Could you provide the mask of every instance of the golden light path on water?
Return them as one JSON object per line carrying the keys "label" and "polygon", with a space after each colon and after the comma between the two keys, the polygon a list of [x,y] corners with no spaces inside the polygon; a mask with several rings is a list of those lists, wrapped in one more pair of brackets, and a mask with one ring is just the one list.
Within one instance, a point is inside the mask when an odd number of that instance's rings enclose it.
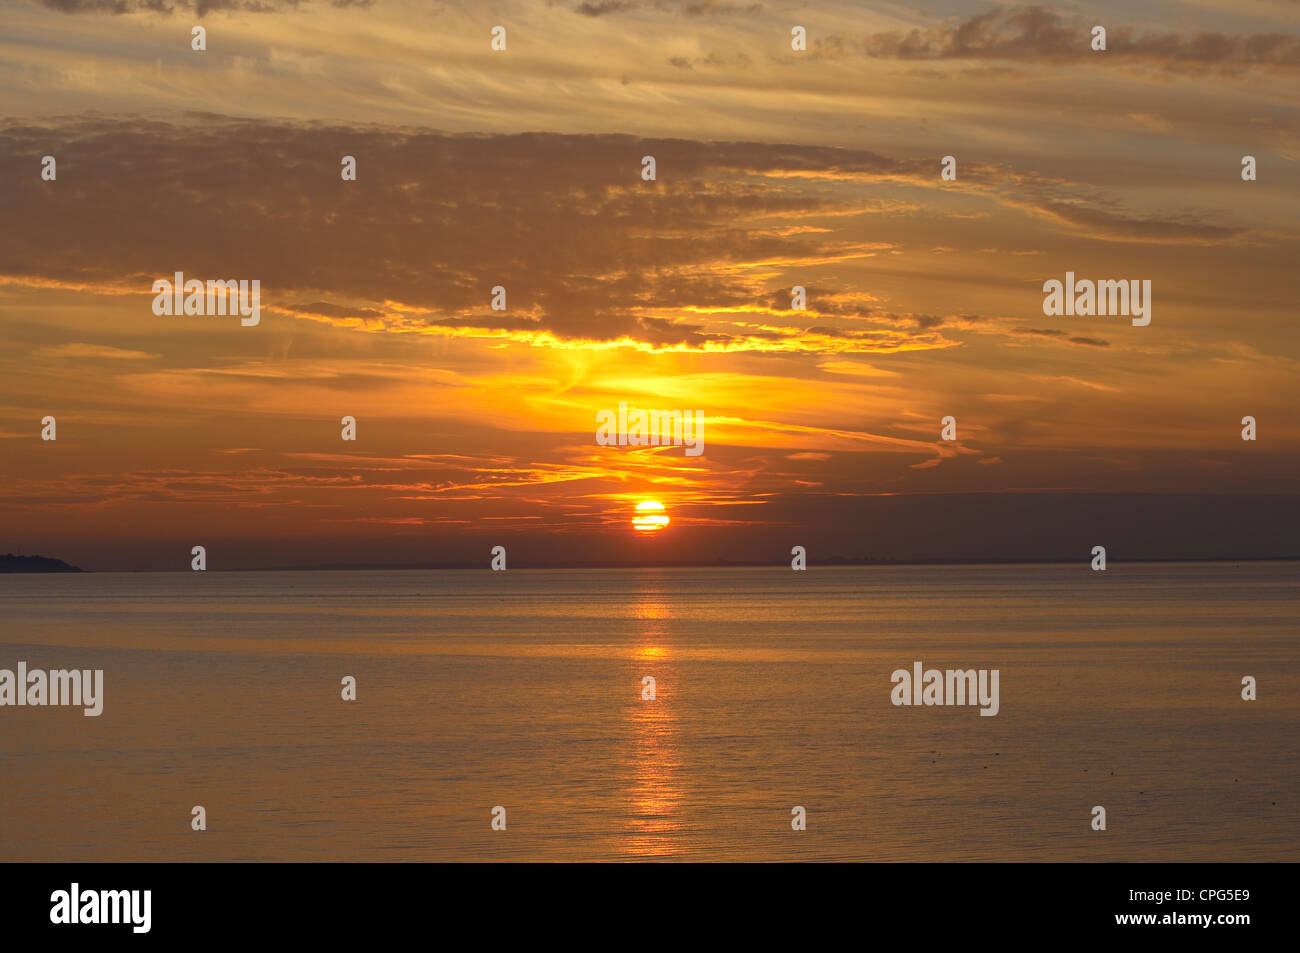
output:
{"label": "golden light path on water", "polygon": [[[623,848],[634,856],[663,856],[679,853],[682,829],[681,804],[684,794],[678,774],[680,766],[675,734],[677,720],[670,702],[660,696],[660,690],[671,683],[671,652],[663,642],[668,605],[658,593],[643,592],[635,610],[639,630],[633,658],[640,679],[654,677],[653,689],[642,680],[642,695],[630,712],[634,738],[627,796],[632,828]],[[652,689],[654,694],[653,701],[646,696]]]}

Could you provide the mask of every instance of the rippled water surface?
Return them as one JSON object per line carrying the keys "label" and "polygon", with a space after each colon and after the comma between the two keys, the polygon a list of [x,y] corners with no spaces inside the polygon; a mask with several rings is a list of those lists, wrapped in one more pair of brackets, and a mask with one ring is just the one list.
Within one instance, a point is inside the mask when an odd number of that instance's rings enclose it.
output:
{"label": "rippled water surface", "polygon": [[[1096,574],[1081,566],[973,566],[780,569],[567,570],[0,575],[0,668],[103,668],[105,713],[93,719],[72,708],[0,707],[0,860],[470,860],[474,859],[1297,860],[1300,841],[1300,564],[1288,563],[1114,565]],[[919,660],[927,667],[1000,670],[1000,714],[981,718],[976,707],[894,707],[890,674]],[[342,676],[356,676],[358,701],[340,700]],[[1092,806],[1107,808],[1108,831],[1090,830]],[[208,830],[190,830],[191,806],[206,807]],[[1258,701],[1241,700],[1242,676],[1258,679]],[[489,829],[493,806],[507,808],[507,831]],[[808,830],[791,831],[792,806],[806,807]],[[657,699],[642,700],[643,677],[656,679]]]}

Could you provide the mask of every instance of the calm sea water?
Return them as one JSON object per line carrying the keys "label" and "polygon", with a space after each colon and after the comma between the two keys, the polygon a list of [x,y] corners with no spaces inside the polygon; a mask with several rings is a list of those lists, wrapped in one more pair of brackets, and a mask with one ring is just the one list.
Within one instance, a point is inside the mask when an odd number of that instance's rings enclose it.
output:
{"label": "calm sea water", "polygon": [[[1300,855],[1300,563],[1118,565],[1097,574],[1081,566],[542,571],[193,573],[0,576],[0,668],[104,668],[105,712],[97,719],[70,708],[0,708],[0,860],[162,860],[791,859],[918,860],[1296,860]],[[1001,713],[981,718],[976,707],[893,707],[890,673],[919,659],[928,667],[1000,669]],[[1258,702],[1240,700],[1242,675],[1258,678]],[[206,807],[208,831],[190,831],[191,806]],[[358,701],[340,700],[342,676],[357,677]],[[1093,805],[1107,808],[1108,831],[1089,829]],[[791,831],[792,806],[807,808],[808,830]],[[507,831],[489,829],[493,806],[507,808]],[[657,679],[657,701],[641,700],[644,675]]]}

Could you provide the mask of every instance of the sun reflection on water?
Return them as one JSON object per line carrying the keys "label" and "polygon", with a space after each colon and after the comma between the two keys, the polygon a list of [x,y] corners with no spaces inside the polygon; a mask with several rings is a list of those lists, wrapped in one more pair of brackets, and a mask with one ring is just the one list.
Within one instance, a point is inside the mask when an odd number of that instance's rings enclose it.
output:
{"label": "sun reflection on water", "polygon": [[[671,649],[662,625],[643,625],[632,655],[638,682],[647,675],[655,678],[655,699],[642,698],[647,690],[643,684],[642,694],[634,697],[628,713],[631,735],[631,760],[627,796],[629,827],[622,849],[636,857],[672,856],[682,852],[681,834],[684,830],[682,807],[684,792],[679,779],[680,757],[677,741],[677,718],[672,699],[675,672]],[[668,606],[657,594],[646,593],[635,607],[635,619],[652,622],[668,618]]]}

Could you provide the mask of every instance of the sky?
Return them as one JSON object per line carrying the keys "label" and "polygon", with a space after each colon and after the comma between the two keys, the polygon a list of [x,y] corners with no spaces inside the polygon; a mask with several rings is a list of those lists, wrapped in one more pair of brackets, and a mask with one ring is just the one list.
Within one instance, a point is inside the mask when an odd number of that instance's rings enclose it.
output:
{"label": "sky", "polygon": [[[98,570],[188,570],[192,545],[207,547],[209,568],[487,564],[492,545],[505,545],[515,564],[716,561],[789,563],[791,546],[805,545],[809,561],[1088,558],[1098,544],[1114,559],[1300,557],[1297,290],[1300,189],[1300,3],[1278,0],[1062,4],[669,2],[665,0],[467,3],[235,0],[14,0],[0,11],[0,551],[39,553]],[[1045,315],[1043,283],[1077,278],[1151,281],[1151,324],[1135,327],[1127,316]],[[258,279],[262,320],[153,313],[154,280]],[[600,446],[596,415],[619,406],[700,413],[705,448]],[[671,522],[656,533],[632,528],[636,504],[661,501]],[[342,156],[356,157],[356,181],[341,179]],[[1107,50],[1090,49],[1095,25],[1107,28]],[[343,416],[356,418],[356,441],[341,439]],[[44,416],[57,419],[57,440],[41,439]],[[195,25],[206,30],[206,51],[190,49]],[[1255,157],[1257,180],[1242,181],[1245,155]],[[1256,418],[1256,440],[1241,439],[1244,416]],[[492,50],[493,26],[505,27],[506,50]],[[793,27],[806,29],[806,50],[791,49]]]}

